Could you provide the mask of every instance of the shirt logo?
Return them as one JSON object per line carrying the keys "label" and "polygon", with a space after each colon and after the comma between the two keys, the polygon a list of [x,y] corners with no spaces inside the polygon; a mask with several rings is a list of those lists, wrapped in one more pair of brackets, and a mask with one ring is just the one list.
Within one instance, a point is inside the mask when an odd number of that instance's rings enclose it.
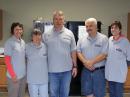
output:
{"label": "shirt logo", "polygon": [[122,52],[122,49],[118,48],[116,48],[116,51]]}
{"label": "shirt logo", "polygon": [[101,47],[101,45],[99,44],[95,44],[95,47]]}

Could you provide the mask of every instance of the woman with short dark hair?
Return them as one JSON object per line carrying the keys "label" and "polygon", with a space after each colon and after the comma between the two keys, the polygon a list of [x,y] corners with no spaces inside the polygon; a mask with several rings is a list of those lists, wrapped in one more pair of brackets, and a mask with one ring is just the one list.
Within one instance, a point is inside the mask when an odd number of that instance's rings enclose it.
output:
{"label": "woman with short dark hair", "polygon": [[25,43],[23,39],[22,40],[23,30],[23,26],[22,24],[18,22],[14,22],[13,24],[12,22],[11,28],[11,32],[12,36],[6,41],[5,46],[5,61],[7,68],[7,74],[8,90],[8,97],[24,97],[25,89],[26,80],[25,76],[26,74],[25,57]]}
{"label": "woman with short dark hair", "polygon": [[122,26],[120,22],[121,21],[116,21],[111,24],[111,31],[112,35],[109,39],[109,44],[108,55],[106,64],[105,69],[105,76],[109,83],[110,97],[123,97],[123,87],[125,80],[126,82],[127,73],[128,69],[127,71],[127,62],[126,60],[130,61],[130,44],[127,38],[123,35],[122,34]]}

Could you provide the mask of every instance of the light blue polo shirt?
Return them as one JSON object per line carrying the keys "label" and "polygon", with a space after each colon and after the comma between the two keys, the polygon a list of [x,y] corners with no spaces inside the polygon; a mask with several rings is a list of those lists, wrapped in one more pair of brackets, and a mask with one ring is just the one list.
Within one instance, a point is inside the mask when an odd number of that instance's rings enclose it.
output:
{"label": "light blue polo shirt", "polygon": [[[86,59],[90,60],[96,57],[97,55],[102,54],[107,54],[108,48],[108,38],[104,35],[98,32],[97,33],[97,34],[95,38],[92,38],[88,35],[90,34],[87,34],[82,38],[78,40],[77,47],[77,52],[78,52],[82,53],[85,57]],[[94,65],[95,68],[100,67],[105,65],[105,61],[107,60],[102,60],[104,61],[101,61],[95,64]]]}
{"label": "light blue polo shirt", "polygon": [[54,28],[50,29],[50,31],[44,33],[43,36],[43,40],[47,46],[48,56],[48,60],[49,72],[54,73],[59,72],[63,72],[72,70],[73,62],[72,64],[72,59],[71,55],[72,51],[76,51],[76,45],[74,36],[72,32],[68,29],[64,27],[63,27],[61,31],[59,32],[55,32]]}
{"label": "light blue polo shirt", "polygon": [[46,47],[42,42],[40,46],[36,46],[35,44],[31,42],[32,43],[28,43],[26,47],[26,51],[27,65],[27,82],[30,84],[47,84],[48,82],[48,73],[47,58],[47,51]]}
{"label": "light blue polo shirt", "polygon": [[111,81],[123,83],[126,81],[127,73],[128,69],[127,71],[127,64],[126,60],[130,61],[130,44],[128,40],[124,37],[121,37],[119,40],[115,41],[112,36],[111,38],[110,36],[109,41],[109,47],[107,60],[105,70],[105,76],[108,81]]}
{"label": "light blue polo shirt", "polygon": [[[10,56],[11,56],[11,63],[15,73],[16,73],[18,79],[20,79],[24,77],[26,73],[25,57],[25,43],[22,39],[18,40],[15,36],[13,36],[6,41],[4,51],[5,49],[4,53],[5,55]],[[10,79],[11,77],[8,71],[7,70],[7,75]]]}

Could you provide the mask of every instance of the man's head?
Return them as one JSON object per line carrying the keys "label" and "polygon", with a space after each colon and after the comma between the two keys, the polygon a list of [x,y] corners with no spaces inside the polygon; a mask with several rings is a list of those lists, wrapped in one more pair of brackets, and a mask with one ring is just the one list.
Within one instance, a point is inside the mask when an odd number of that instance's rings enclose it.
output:
{"label": "man's head", "polygon": [[97,20],[94,18],[90,18],[86,20],[85,23],[86,29],[89,35],[90,34],[95,34],[97,31]]}
{"label": "man's head", "polygon": [[64,15],[62,11],[54,11],[53,16],[53,23],[55,28],[57,29],[61,29],[63,27],[64,23]]}

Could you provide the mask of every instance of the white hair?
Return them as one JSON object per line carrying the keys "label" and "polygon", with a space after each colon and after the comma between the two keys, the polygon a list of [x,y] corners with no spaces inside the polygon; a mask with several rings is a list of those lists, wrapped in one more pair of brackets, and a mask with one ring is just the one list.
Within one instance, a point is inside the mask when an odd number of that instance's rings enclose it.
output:
{"label": "white hair", "polygon": [[88,22],[93,22],[96,26],[97,24],[97,20],[94,18],[90,18],[85,20],[85,24]]}

